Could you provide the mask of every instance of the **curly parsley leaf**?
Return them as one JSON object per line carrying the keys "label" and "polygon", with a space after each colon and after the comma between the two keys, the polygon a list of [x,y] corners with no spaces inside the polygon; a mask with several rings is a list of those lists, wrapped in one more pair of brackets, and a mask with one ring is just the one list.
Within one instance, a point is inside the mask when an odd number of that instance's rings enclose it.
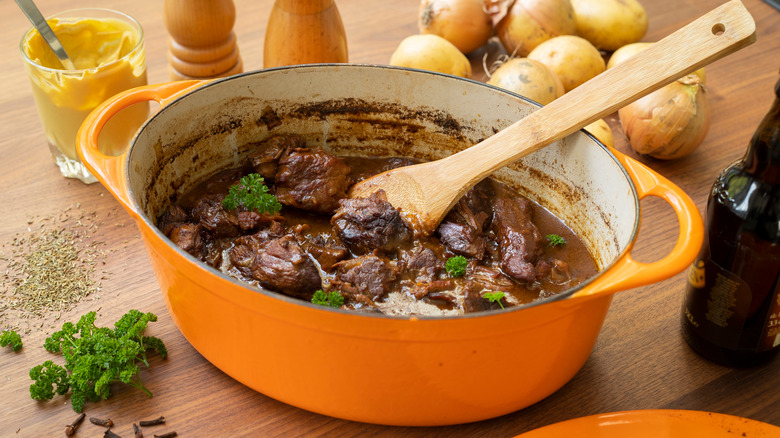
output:
{"label": "curly parsley leaf", "polygon": [[468,261],[465,257],[461,256],[456,256],[448,258],[445,264],[445,268],[448,274],[452,277],[461,277],[465,274]]}
{"label": "curly parsley leaf", "polygon": [[228,193],[222,202],[223,207],[228,210],[233,210],[241,206],[250,211],[256,211],[262,214],[279,212],[282,207],[276,197],[269,193],[269,189],[264,183],[264,178],[255,172],[242,177],[238,184],[231,186]]}
{"label": "curly parsley leaf", "polygon": [[12,330],[4,330],[0,335],[0,347],[4,347],[10,345],[13,351],[17,352],[21,350],[23,346],[23,341],[22,343],[21,337],[16,331]]}
{"label": "curly parsley leaf", "polygon": [[32,368],[29,372],[29,376],[34,382],[30,387],[31,398],[37,400],[48,400],[54,397],[54,394],[63,395],[69,390],[69,382],[67,374],[67,370],[63,367],[54,363],[50,360],[43,363]]}
{"label": "curly parsley leaf", "polygon": [[344,297],[337,291],[325,292],[320,289],[314,293],[311,302],[315,304],[331,307],[341,307],[344,302]]}
{"label": "curly parsley leaf", "polygon": [[566,244],[566,240],[562,237],[560,235],[554,234],[545,235],[549,242],[548,247],[558,246],[562,246]]}
{"label": "curly parsley leaf", "polygon": [[484,294],[483,293],[483,298],[487,299],[489,302],[494,303],[498,303],[499,305],[503,310],[504,307],[502,301],[505,295],[505,293],[500,291],[495,291],[497,292],[488,292]]}
{"label": "curly parsley leaf", "polygon": [[66,362],[64,367],[49,361],[30,370],[30,377],[34,382],[30,387],[31,398],[38,400],[47,400],[53,398],[55,392],[62,395],[71,390],[71,402],[74,410],[80,412],[87,401],[97,401],[108,398],[111,394],[110,389],[112,383],[121,382],[136,387],[152,397],[151,392],[143,385],[138,376],[140,370],[138,363],[142,363],[148,367],[147,350],[154,350],[164,359],[168,354],[161,339],[143,335],[149,322],[157,321],[156,315],[135,310],[130,310],[115,323],[113,328],[95,326],[96,312],[90,312],[82,316],[76,324],[66,322],[60,331],[55,332],[45,340],[44,348],[53,353],[61,353]]}

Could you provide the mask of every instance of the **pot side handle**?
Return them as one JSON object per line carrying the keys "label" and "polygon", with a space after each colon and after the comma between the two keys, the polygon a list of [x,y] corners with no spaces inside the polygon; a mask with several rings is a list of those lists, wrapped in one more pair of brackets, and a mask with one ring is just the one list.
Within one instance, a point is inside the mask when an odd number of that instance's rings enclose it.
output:
{"label": "pot side handle", "polygon": [[104,155],[97,147],[99,135],[107,122],[120,111],[136,103],[153,100],[157,102],[163,107],[179,96],[203,85],[209,81],[191,80],[149,85],[134,88],[118,93],[102,103],[90,113],[80,127],[77,135],[76,150],[83,164],[111,193],[136,220],[139,215],[132,206],[125,176],[126,158],[127,151],[117,156]]}
{"label": "pot side handle", "polygon": [[638,262],[631,257],[632,242],[624,255],[617,261],[615,265],[602,275],[596,278],[590,286],[572,295],[576,297],[581,297],[604,293],[610,293],[645,285],[667,279],[687,269],[693,262],[698,254],[703,242],[704,228],[701,216],[695,204],[684,191],[667,179],[635,160],[615,150],[611,149],[632,178],[637,189],[640,200],[648,196],[656,196],[669,203],[675,212],[679,223],[679,234],[674,248],[663,259],[649,263]]}

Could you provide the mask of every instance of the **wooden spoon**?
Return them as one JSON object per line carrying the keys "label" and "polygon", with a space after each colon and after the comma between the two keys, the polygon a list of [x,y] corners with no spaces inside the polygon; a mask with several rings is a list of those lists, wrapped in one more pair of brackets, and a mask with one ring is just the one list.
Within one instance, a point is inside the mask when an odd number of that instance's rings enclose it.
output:
{"label": "wooden spoon", "polygon": [[349,194],[353,199],[367,197],[380,189],[386,193],[388,201],[412,223],[416,232],[424,235],[432,233],[446,214],[465,192],[494,171],[550,144],[642,97],[707,64],[750,44],[755,41],[755,24],[751,16],[739,0],[733,0],[717,8],[627,60],[599,75],[485,140],[463,151],[440,160],[391,170],[365,180],[353,186]]}

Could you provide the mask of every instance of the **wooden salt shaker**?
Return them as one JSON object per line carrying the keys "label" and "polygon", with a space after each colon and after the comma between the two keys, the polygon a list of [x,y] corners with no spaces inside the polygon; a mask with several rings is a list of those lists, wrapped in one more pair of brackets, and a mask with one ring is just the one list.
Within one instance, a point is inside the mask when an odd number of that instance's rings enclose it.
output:
{"label": "wooden salt shaker", "polygon": [[235,20],[235,7],[232,0],[164,0],[164,21],[170,35],[168,55],[171,80],[202,79],[228,76],[243,72],[243,66],[233,28]]}
{"label": "wooden salt shaker", "polygon": [[288,65],[319,63],[348,63],[347,39],[342,20],[334,0],[275,0],[268,22],[264,44],[264,68]]}

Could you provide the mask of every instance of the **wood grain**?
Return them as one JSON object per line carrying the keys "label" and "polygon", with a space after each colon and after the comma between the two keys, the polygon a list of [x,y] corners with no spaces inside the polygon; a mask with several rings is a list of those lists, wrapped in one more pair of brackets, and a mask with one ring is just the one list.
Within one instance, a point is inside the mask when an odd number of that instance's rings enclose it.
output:
{"label": "wood grain", "polygon": [[[17,354],[0,349],[0,437],[62,436],[65,425],[77,418],[65,397],[42,403],[29,399],[27,370],[52,356],[41,348],[42,340],[65,320],[73,320],[88,310],[98,310],[98,323],[109,324],[131,307],[156,313],[161,319],[150,326],[149,334],[163,338],[171,351],[168,360],[153,359],[153,366],[140,375],[154,395],[151,399],[131,388],[116,387],[111,400],[86,405],[87,415],[112,419],[120,436],[132,436],[132,423],[164,415],[167,421],[144,435],[176,430],[181,437],[246,436],[504,437],[575,417],[622,410],[667,408],[715,411],[780,425],[780,360],[752,369],[730,369],[709,363],[691,351],[680,336],[679,322],[685,275],[616,295],[592,355],[579,373],[559,391],[527,409],[489,421],[441,428],[402,428],[355,423],[319,415],[288,406],[237,383],[202,358],[181,335],[167,313],[144,248],[132,220],[101,186],[63,179],[51,161],[18,50],[18,42],[30,24],[12,1],[0,2],[0,41],[0,109],[0,182],[0,252],[8,254],[13,236],[26,233],[29,217],[44,217],[78,204],[83,210],[94,211],[102,224],[94,236],[112,250],[104,259],[108,279],[102,281],[102,290],[56,320],[53,314],[42,320],[27,320],[32,330],[25,338],[25,348]],[[780,13],[760,0],[744,0],[756,22],[758,42],[707,67],[707,94],[713,108],[711,131],[696,153],[669,163],[638,156],[631,151],[614,114],[606,118],[615,132],[618,149],[643,162],[685,189],[703,212],[707,194],[717,173],[742,154],[754,130],[772,102],[772,90],[780,68]],[[400,40],[416,32],[417,0],[337,0],[347,35],[350,63],[386,63]],[[100,6],[121,10],[137,18],[145,29],[149,83],[168,81],[167,44],[161,1],[105,0]],[[642,201],[642,226],[634,254],[638,260],[651,261],[662,257],[674,242],[678,227],[670,208],[654,198]],[[261,68],[264,33],[272,2],[236,0],[236,33],[246,72]],[[657,41],[723,3],[719,0],[644,1],[650,21],[645,41]],[[74,0],[37,0],[44,15],[88,5]],[[482,51],[471,55],[475,78],[484,79]],[[103,429],[85,422],[77,436],[101,436]],[[496,384],[512,375],[508,373],[493,380],[480,375],[463,377],[484,379],[486,384]]]}

